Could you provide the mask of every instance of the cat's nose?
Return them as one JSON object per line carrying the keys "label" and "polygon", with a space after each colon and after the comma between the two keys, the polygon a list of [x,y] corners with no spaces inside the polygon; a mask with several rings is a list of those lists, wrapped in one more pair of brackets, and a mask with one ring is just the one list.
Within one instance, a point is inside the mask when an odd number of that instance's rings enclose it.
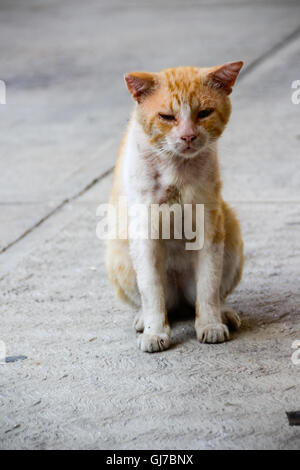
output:
{"label": "cat's nose", "polygon": [[189,144],[190,143],[196,139],[196,135],[192,134],[181,135],[181,140],[182,140],[187,143]]}

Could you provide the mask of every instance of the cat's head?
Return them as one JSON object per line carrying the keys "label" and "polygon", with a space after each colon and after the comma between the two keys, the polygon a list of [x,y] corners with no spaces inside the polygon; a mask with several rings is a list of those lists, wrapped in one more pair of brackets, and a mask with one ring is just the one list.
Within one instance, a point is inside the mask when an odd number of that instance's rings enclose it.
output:
{"label": "cat's head", "polygon": [[151,143],[159,151],[187,158],[192,158],[216,140],[222,133],[230,117],[231,107],[229,96],[243,63],[241,61],[210,68],[182,67],[167,69],[159,73],[137,72],[126,74],[125,78],[129,91],[137,103],[137,117]]}

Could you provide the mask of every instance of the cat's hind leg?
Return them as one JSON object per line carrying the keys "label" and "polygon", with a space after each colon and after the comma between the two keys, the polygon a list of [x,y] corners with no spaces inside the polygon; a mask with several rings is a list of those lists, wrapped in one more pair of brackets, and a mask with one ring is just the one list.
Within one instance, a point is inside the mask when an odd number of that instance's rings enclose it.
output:
{"label": "cat's hind leg", "polygon": [[223,270],[220,289],[220,294],[221,302],[223,302],[227,296],[231,293],[240,281],[242,274],[244,261],[243,244],[239,222],[233,210],[225,203],[223,206],[224,212],[225,234],[223,264]]}
{"label": "cat's hind leg", "polygon": [[225,233],[226,233],[224,246],[223,269],[220,290],[222,320],[230,329],[237,330],[241,325],[241,321],[237,313],[225,304],[225,299],[235,288],[241,279],[244,261],[243,248],[243,244],[239,222],[233,211],[225,202],[223,206],[224,210]]}
{"label": "cat's hind leg", "polygon": [[221,310],[222,320],[225,325],[227,325],[230,330],[237,330],[239,329],[241,325],[241,321],[239,315],[225,304],[221,305]]}
{"label": "cat's hind leg", "polygon": [[136,274],[130,257],[128,240],[115,239],[108,241],[106,257],[106,265],[110,282],[114,285],[116,294],[119,299],[136,307],[140,307],[141,304],[139,292],[136,279]]}
{"label": "cat's hind leg", "polygon": [[140,333],[142,333],[144,330],[144,320],[142,310],[140,310],[136,315],[134,319],[133,326],[136,331]]}

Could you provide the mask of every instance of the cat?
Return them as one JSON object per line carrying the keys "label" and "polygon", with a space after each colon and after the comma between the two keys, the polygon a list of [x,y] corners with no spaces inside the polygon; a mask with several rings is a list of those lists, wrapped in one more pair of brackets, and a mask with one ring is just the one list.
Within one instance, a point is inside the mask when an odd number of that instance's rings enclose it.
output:
{"label": "cat", "polygon": [[[193,204],[204,204],[204,246],[197,250],[186,250],[184,239],[135,239],[130,235],[126,238],[116,238],[108,241],[106,261],[109,278],[116,289],[117,296],[140,309],[133,324],[138,332],[138,346],[142,351],[153,352],[165,350],[170,346],[170,328],[168,320],[168,311],[179,306],[183,300],[195,308],[195,329],[198,340],[203,343],[220,343],[229,339],[229,327],[239,329],[240,321],[238,314],[226,306],[225,299],[240,281],[244,264],[243,243],[239,222],[234,212],[222,198],[217,149],[217,142],[230,118],[231,106],[229,95],[244,62],[239,61],[209,68],[181,67],[166,69],[158,73],[137,72],[126,74],[125,79],[129,91],[135,102],[135,107],[122,142],[114,174],[110,203],[116,206],[121,196],[127,199],[128,205],[139,204],[149,207],[153,204]],[[129,235],[132,221],[129,216]]]}

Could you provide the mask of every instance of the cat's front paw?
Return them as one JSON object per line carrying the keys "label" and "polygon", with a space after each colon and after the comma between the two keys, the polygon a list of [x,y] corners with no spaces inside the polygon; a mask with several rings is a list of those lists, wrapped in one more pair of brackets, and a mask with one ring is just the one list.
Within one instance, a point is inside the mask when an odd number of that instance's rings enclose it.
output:
{"label": "cat's front paw", "polygon": [[155,334],[146,334],[144,333],[139,335],[138,340],[138,345],[141,350],[145,352],[151,352],[149,353],[155,352],[162,351],[168,348],[170,344],[170,335],[166,334],[167,333]]}
{"label": "cat's front paw", "polygon": [[197,337],[201,343],[221,343],[229,340],[229,332],[228,328],[225,324],[219,323],[215,323],[213,324],[208,324],[204,326],[202,325],[195,325]]}

